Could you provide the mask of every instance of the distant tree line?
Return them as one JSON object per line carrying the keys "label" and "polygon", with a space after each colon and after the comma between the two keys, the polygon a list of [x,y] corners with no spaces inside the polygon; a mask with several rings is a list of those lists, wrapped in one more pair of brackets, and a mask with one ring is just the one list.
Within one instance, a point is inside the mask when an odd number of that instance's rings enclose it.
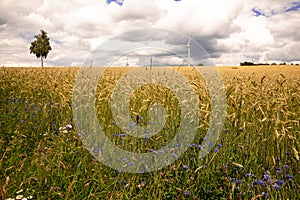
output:
{"label": "distant tree line", "polygon": [[[256,63],[245,61],[246,62],[242,62],[241,61],[240,66],[252,66],[267,65],[287,65],[285,62],[277,64],[278,63],[267,64],[269,63]],[[292,62],[290,65],[294,65]],[[300,64],[294,64],[298,66]]]}

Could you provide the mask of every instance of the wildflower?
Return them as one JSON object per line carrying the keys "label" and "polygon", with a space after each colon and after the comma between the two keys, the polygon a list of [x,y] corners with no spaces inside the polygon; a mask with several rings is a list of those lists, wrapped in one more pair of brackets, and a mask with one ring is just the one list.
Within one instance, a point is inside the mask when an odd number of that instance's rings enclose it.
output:
{"label": "wildflower", "polygon": [[276,180],[275,182],[279,185],[283,185],[285,183],[284,180]]}
{"label": "wildflower", "polygon": [[289,170],[290,166],[289,168],[289,165],[284,165],[284,169],[287,170]]}
{"label": "wildflower", "polygon": [[234,182],[236,179],[235,178],[231,178],[230,181]]}
{"label": "wildflower", "polygon": [[286,176],[287,179],[292,179],[292,176],[288,174]]}
{"label": "wildflower", "polygon": [[246,178],[253,177],[255,175],[253,174],[249,173],[245,175]]}
{"label": "wildflower", "polygon": [[71,129],[73,128],[71,124],[68,124],[64,127]]}
{"label": "wildflower", "polygon": [[242,180],[237,180],[236,183],[237,186],[239,184],[242,183]]}
{"label": "wildflower", "polygon": [[17,195],[16,198],[16,200],[21,200],[23,197],[23,195]]}
{"label": "wildflower", "polygon": [[130,161],[128,164],[129,166],[133,165],[133,162]]}
{"label": "wildflower", "polygon": [[276,171],[281,171],[281,168],[280,167],[276,167]]}
{"label": "wildflower", "polygon": [[219,146],[221,149],[222,145],[223,144],[218,144],[218,148]]}
{"label": "wildflower", "polygon": [[123,138],[127,135],[125,134],[120,134],[120,137]]}
{"label": "wildflower", "polygon": [[116,134],[113,134],[114,137],[118,137],[120,135]]}
{"label": "wildflower", "polygon": [[214,152],[219,152],[219,150],[220,149],[216,148],[215,147]]}
{"label": "wildflower", "polygon": [[261,180],[260,179],[258,183],[262,186],[265,187],[265,183]]}
{"label": "wildflower", "polygon": [[126,162],[126,158],[122,157],[122,162]]}
{"label": "wildflower", "polygon": [[189,167],[187,165],[184,165],[183,167],[186,171]]}
{"label": "wildflower", "polygon": [[262,196],[264,197],[268,197],[269,196],[267,192],[262,192]]}
{"label": "wildflower", "polygon": [[264,174],[263,176],[263,180],[267,181],[271,179],[271,178],[270,174]]}
{"label": "wildflower", "polygon": [[227,129],[225,129],[224,132],[227,133],[230,131]]}
{"label": "wildflower", "polygon": [[280,189],[282,187],[276,183],[272,185],[274,189]]}
{"label": "wildflower", "polygon": [[210,194],[210,190],[206,190],[206,194]]}
{"label": "wildflower", "polygon": [[186,196],[189,196],[190,195],[190,191],[188,190],[184,192],[185,197]]}
{"label": "wildflower", "polygon": [[191,142],[190,147],[194,147],[195,145],[196,144],[192,143]]}

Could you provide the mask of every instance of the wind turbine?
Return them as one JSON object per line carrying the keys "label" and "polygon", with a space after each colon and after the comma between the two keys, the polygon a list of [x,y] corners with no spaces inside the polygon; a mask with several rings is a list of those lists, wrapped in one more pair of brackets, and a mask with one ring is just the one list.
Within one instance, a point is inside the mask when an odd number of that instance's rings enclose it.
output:
{"label": "wind turbine", "polygon": [[188,42],[186,46],[187,47],[188,59],[188,66],[191,66],[191,59],[190,58],[191,54],[191,50],[190,45],[192,37],[190,35]]}

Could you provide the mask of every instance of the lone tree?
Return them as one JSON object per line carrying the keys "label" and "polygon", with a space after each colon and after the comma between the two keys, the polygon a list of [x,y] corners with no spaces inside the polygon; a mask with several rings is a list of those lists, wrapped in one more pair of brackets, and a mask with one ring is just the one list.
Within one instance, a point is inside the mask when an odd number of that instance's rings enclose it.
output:
{"label": "lone tree", "polygon": [[47,57],[48,54],[52,49],[50,45],[49,38],[47,37],[47,33],[43,30],[41,30],[41,33],[37,35],[33,36],[35,37],[35,39],[32,43],[31,41],[30,52],[30,54],[33,53],[35,54],[37,58],[41,58],[41,67],[43,67],[43,59]]}

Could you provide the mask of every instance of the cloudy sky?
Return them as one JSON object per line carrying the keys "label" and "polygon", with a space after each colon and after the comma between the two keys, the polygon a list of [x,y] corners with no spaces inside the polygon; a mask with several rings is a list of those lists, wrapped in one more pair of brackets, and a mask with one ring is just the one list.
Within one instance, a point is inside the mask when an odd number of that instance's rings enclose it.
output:
{"label": "cloudy sky", "polygon": [[[191,52],[191,63],[196,64],[203,61],[198,54],[204,54],[202,50],[197,49],[197,45],[202,47],[215,65],[238,65],[242,61],[300,63],[300,1],[290,0],[195,0],[66,0],[62,1],[54,0],[37,0],[33,1],[23,0],[0,0],[0,66],[39,66],[39,61],[34,55],[29,53],[29,47],[34,35],[39,33],[40,29],[46,30],[50,39],[52,49],[45,62],[45,66],[80,66],[88,63],[92,60],[97,63],[96,58],[91,57],[95,51],[106,64],[110,59],[119,64],[125,63],[142,65],[147,63],[148,56],[153,56],[153,60],[159,64],[182,64],[187,62],[187,49],[186,45],[191,35],[192,41],[190,46]],[[155,43],[156,49],[141,48],[141,46]],[[156,28],[156,31],[148,28]]]}

